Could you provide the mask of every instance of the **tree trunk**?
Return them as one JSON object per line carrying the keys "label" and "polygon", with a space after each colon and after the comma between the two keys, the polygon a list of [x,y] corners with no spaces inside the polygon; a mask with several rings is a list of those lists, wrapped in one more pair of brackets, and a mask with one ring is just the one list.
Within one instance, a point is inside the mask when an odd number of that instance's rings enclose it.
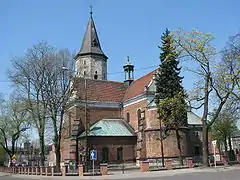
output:
{"label": "tree trunk", "polygon": [[55,146],[55,150],[56,160],[56,172],[60,172],[60,161],[61,157],[60,150],[60,146],[58,142]]}
{"label": "tree trunk", "polygon": [[176,129],[176,134],[177,142],[179,153],[179,157],[180,165],[183,166],[183,159],[181,147],[181,141],[179,131],[180,130]]}
{"label": "tree trunk", "polygon": [[231,137],[228,137],[228,141],[229,149],[231,152],[232,150]]}
{"label": "tree trunk", "polygon": [[10,165],[9,163],[10,167],[12,167],[13,166],[12,159],[13,154],[12,156],[12,154],[8,154],[9,158]]}
{"label": "tree trunk", "polygon": [[225,152],[224,153],[227,163],[229,163],[228,150],[227,136],[226,138],[225,136],[224,141],[224,148]]}
{"label": "tree trunk", "polygon": [[40,166],[44,166],[45,156],[45,148],[44,139],[44,135],[39,135],[39,137],[40,143],[39,141],[40,145]]}
{"label": "tree trunk", "polygon": [[16,142],[12,136],[12,143],[11,152],[10,163],[10,167],[14,166],[14,164],[12,162],[12,156],[15,155],[15,142]]}
{"label": "tree trunk", "polygon": [[203,131],[202,135],[203,141],[203,166],[207,167],[209,164],[209,158],[208,143],[208,130],[207,126],[203,126]]}
{"label": "tree trunk", "polygon": [[224,142],[224,150],[225,150],[224,154],[227,155],[227,150],[228,152],[227,148],[228,150],[227,145],[227,139],[225,137]]}
{"label": "tree trunk", "polygon": [[75,166],[76,164],[76,170],[79,164],[79,153],[78,149],[79,151],[79,146],[78,137],[76,137],[76,148],[75,157],[76,161]]}
{"label": "tree trunk", "polygon": [[165,167],[165,163],[164,160],[165,162],[164,158],[164,154],[163,139],[163,135],[162,122],[163,121],[159,120],[160,130],[160,141],[161,145],[160,143],[161,149],[161,153],[162,163],[162,167]]}
{"label": "tree trunk", "polygon": [[207,72],[208,72],[205,77],[204,94],[204,102],[203,115],[201,119],[201,120],[203,124],[203,131],[202,135],[203,147],[203,166],[208,167],[209,165],[209,159],[208,142],[208,126],[207,121],[209,106],[209,99],[210,89],[209,91],[210,83],[210,79],[211,77],[209,71],[210,73],[210,66],[208,61],[207,66]]}
{"label": "tree trunk", "polygon": [[[62,106],[62,109],[60,115],[60,119],[59,130],[58,132],[56,127],[57,117],[55,120],[55,125],[54,123],[55,127],[54,126],[55,130],[55,147],[56,163],[56,172],[60,172],[60,167],[61,155],[60,151],[61,145],[61,139],[62,135],[61,137],[62,130],[63,118],[64,114],[65,106]],[[56,111],[55,114],[57,114]]]}
{"label": "tree trunk", "polygon": [[11,146],[12,157],[15,153],[15,142],[16,142],[12,137],[12,148]]}
{"label": "tree trunk", "polygon": [[229,145],[228,159],[230,161],[234,161],[235,159],[235,157],[234,152],[232,148],[231,137],[228,137],[228,147]]}

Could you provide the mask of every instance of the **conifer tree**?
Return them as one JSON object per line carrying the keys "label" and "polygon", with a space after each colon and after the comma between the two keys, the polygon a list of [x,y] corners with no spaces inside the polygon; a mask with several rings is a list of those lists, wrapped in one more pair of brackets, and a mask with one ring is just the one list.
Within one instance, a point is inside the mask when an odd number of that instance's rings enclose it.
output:
{"label": "conifer tree", "polygon": [[157,105],[159,118],[163,123],[164,128],[166,132],[170,132],[173,130],[175,131],[179,153],[179,158],[182,165],[183,161],[182,158],[181,145],[180,141],[181,139],[180,132],[182,127],[187,125],[187,107],[185,101],[185,94],[184,89],[182,85],[182,81],[183,77],[180,77],[180,72],[181,68],[178,67],[179,63],[178,59],[178,55],[175,50],[170,32],[167,28],[161,37],[162,41],[162,45],[163,46],[159,47],[161,51],[160,56],[160,67],[155,80],[156,86],[156,90],[155,101]]}
{"label": "conifer tree", "polygon": [[158,105],[159,101],[167,97],[173,97],[180,92],[183,92],[184,90],[181,84],[182,82],[183,77],[179,76],[181,68],[178,67],[179,62],[177,59],[178,55],[175,51],[173,44],[173,40],[168,29],[166,29],[165,34],[164,32],[161,38],[162,40],[162,46],[159,46],[160,50],[161,50],[160,57],[160,68],[158,74],[157,72],[156,81],[156,95],[155,100]]}

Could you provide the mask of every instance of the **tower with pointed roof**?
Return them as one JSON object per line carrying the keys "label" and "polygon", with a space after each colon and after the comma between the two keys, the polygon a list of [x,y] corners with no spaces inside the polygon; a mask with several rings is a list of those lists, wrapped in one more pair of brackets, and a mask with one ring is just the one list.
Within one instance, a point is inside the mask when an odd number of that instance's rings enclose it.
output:
{"label": "tower with pointed roof", "polygon": [[93,79],[107,80],[107,61],[108,57],[106,56],[102,50],[93,18],[92,14],[92,10],[91,9],[90,16],[87,26],[86,31],[83,38],[82,45],[80,50],[75,57],[76,62],[75,65],[77,76],[82,77]]}

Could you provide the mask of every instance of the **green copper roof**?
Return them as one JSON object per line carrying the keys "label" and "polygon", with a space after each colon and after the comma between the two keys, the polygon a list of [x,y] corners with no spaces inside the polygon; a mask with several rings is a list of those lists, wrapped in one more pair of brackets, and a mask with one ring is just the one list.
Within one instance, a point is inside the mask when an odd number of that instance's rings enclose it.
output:
{"label": "green copper roof", "polygon": [[[90,136],[134,136],[134,131],[131,127],[125,120],[121,119],[103,119],[94,124],[90,127],[90,133],[87,135]],[[84,137],[86,136],[86,132],[84,132],[78,137]]]}
{"label": "green copper roof", "polygon": [[147,108],[155,108],[156,106],[156,102],[155,104],[154,98],[147,106]]}

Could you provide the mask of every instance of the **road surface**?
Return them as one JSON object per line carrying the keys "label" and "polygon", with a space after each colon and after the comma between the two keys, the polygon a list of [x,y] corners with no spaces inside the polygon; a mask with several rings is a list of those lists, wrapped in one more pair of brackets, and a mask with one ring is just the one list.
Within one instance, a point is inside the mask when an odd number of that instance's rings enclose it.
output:
{"label": "road surface", "polygon": [[19,176],[19,177],[16,175],[12,176],[10,175],[0,176],[0,180],[13,180],[34,179],[55,180],[69,180],[90,179],[95,180],[93,179],[100,180],[98,179],[107,180],[113,179],[118,180],[142,180],[146,179],[153,180],[239,180],[240,178],[240,168],[235,169],[215,170],[207,170],[189,171],[171,171],[160,173],[162,172],[152,173],[139,173],[139,176],[134,175],[130,173],[128,174],[112,176],[87,177],[52,177],[30,176]]}

